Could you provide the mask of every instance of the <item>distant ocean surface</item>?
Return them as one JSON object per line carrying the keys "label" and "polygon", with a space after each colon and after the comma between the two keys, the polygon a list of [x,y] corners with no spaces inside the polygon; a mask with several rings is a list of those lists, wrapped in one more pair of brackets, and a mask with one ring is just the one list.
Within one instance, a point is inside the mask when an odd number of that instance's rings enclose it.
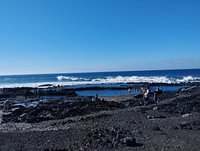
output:
{"label": "distant ocean surface", "polygon": [[141,82],[148,82],[152,83],[154,82],[165,83],[169,83],[192,82],[200,82],[200,69],[189,69],[187,70],[164,70],[138,71],[116,72],[109,72],[87,73],[69,73],[50,74],[20,75],[0,76],[0,88],[13,87],[37,87],[41,85],[47,84],[58,85],[66,85],[71,86],[84,85],[88,85],[92,86],[100,84],[120,84],[124,83]]}

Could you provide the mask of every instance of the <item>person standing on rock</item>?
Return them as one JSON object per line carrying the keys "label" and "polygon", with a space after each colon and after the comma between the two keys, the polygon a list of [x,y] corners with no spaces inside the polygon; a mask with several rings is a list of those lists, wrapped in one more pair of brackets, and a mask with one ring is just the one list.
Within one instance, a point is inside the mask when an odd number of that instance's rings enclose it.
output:
{"label": "person standing on rock", "polygon": [[154,101],[156,104],[157,105],[158,105],[158,101],[159,103],[158,98],[158,91],[154,91]]}
{"label": "person standing on rock", "polygon": [[156,90],[155,92],[154,90],[154,101],[156,104],[157,106],[159,102],[159,100],[158,95],[162,93],[162,91],[159,86],[158,86]]}
{"label": "person standing on rock", "polygon": [[144,92],[143,97],[144,101],[144,105],[145,107],[148,103],[149,99],[149,89],[148,89]]}

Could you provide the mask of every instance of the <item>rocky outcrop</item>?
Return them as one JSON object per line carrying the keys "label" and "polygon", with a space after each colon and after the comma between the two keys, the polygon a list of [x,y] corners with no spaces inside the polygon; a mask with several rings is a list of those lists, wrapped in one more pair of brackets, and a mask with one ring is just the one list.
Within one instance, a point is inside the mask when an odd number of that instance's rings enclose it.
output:
{"label": "rocky outcrop", "polygon": [[66,102],[63,100],[58,100],[54,99],[56,100],[49,100],[48,102],[42,103],[35,107],[20,109],[17,108],[16,110],[12,111],[8,114],[3,115],[2,118],[3,122],[22,122],[35,123],[48,120],[58,119],[62,119],[68,117],[79,116],[96,112],[107,110],[111,110],[115,109],[124,108],[124,105],[120,103],[114,102],[110,102],[101,100],[95,101],[86,101],[70,102]]}

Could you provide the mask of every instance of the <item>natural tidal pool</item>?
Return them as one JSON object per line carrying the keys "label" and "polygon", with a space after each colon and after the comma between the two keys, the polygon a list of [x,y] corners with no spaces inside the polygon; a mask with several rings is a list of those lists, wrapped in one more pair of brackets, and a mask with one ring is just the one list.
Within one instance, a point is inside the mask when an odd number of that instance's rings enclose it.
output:
{"label": "natural tidal pool", "polygon": [[[101,97],[104,96],[118,96],[132,94],[138,94],[142,93],[138,90],[134,90],[128,91],[128,89],[123,89],[125,90],[84,90],[76,91],[76,93],[80,96],[95,96],[97,95]],[[161,86],[163,87],[159,87],[164,91],[176,91],[181,88],[184,88],[181,86]],[[150,91],[152,92],[156,90],[157,88],[157,86],[152,86],[151,88],[150,86]]]}

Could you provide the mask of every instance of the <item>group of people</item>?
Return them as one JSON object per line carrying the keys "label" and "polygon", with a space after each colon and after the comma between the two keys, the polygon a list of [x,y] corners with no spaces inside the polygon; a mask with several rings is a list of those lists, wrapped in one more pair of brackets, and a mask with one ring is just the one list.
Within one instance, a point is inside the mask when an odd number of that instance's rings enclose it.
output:
{"label": "group of people", "polygon": [[[143,105],[146,106],[150,101],[150,89],[148,86],[147,89],[142,88],[143,98]],[[158,85],[157,89],[153,92],[153,100],[156,104],[157,106],[159,102],[159,97],[158,97],[160,93],[161,95],[162,91]]]}

